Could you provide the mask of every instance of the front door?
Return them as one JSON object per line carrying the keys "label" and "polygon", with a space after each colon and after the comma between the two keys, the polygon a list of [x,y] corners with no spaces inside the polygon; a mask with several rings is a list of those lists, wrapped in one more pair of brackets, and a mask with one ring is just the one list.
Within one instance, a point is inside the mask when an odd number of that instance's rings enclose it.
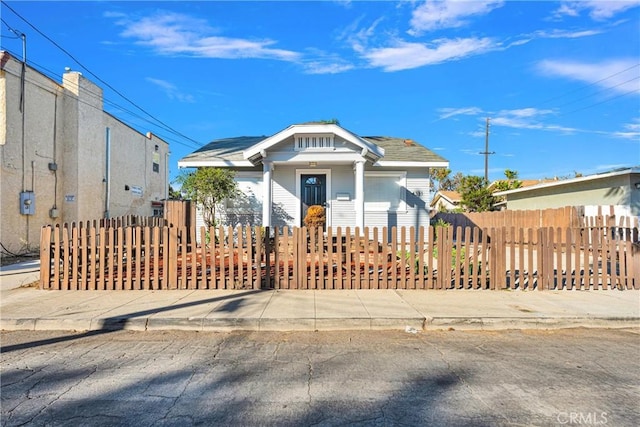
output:
{"label": "front door", "polygon": [[326,174],[303,174],[301,177],[301,222],[300,226],[304,225],[304,219],[307,213],[309,206],[318,205],[322,206],[326,208]]}

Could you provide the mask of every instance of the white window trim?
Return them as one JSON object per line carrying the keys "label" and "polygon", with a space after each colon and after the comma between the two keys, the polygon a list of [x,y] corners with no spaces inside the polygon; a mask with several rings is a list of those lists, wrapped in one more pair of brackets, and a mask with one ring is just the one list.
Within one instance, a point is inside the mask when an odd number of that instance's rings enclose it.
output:
{"label": "white window trim", "polygon": [[315,168],[311,169],[296,169],[296,177],[295,186],[297,205],[294,217],[294,223],[297,227],[302,224],[301,212],[302,208],[301,195],[301,175],[306,174],[326,174],[326,180],[327,204],[325,208],[326,224],[327,228],[331,226],[331,207],[332,203],[331,174],[331,169],[320,169]]}
{"label": "white window trim", "polygon": [[[365,171],[364,180],[365,178],[365,212],[387,212],[406,213],[408,209],[406,201],[407,175],[407,171]],[[368,177],[394,177],[399,178],[400,184],[400,202],[398,207],[394,209],[376,208],[367,208],[366,193],[367,195],[366,181]]]}

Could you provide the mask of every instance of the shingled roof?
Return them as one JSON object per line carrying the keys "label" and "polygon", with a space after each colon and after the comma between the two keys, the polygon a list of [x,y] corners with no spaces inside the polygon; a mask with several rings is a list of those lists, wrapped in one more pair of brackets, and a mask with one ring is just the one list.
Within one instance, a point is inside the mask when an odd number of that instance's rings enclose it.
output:
{"label": "shingled roof", "polygon": [[418,143],[410,139],[399,138],[395,137],[378,136],[360,137],[379,146],[385,150],[385,155],[383,160],[388,161],[411,161],[434,162],[447,162],[447,160]]}
{"label": "shingled roof", "polygon": [[[447,160],[418,143],[410,139],[380,136],[361,137],[361,138],[384,149],[385,156],[380,160],[389,161],[394,161],[447,162]],[[242,136],[215,140],[202,147],[196,151],[184,157],[181,161],[198,161],[211,160],[240,161],[245,160],[243,156],[243,151],[267,138],[267,136]]]}

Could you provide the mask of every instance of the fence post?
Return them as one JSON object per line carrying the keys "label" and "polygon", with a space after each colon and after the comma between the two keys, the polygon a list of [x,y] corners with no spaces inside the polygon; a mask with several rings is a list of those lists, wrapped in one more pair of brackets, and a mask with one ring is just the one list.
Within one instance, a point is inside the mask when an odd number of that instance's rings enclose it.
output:
{"label": "fence post", "polygon": [[[178,226],[170,226],[168,227],[161,227],[160,229],[163,235],[166,239],[165,243],[166,253],[164,250],[162,257],[164,259],[165,267],[167,270],[164,276],[166,282],[162,284],[164,289],[177,289],[178,272],[177,257],[179,241],[178,236]],[[183,272],[186,268],[186,254],[182,254],[182,266]],[[183,228],[183,239],[186,239]],[[175,281],[174,285],[171,284]]]}
{"label": "fence post", "polygon": [[265,280],[263,285],[263,289],[270,289],[271,287],[271,252],[272,248],[270,242],[271,230],[269,226],[264,227],[264,241],[263,241],[265,257]]}
{"label": "fence post", "polygon": [[[633,289],[640,289],[640,243],[637,243],[637,240],[632,243],[632,248],[631,252],[632,256],[632,283]],[[637,227],[634,232],[636,239],[638,230]]]}
{"label": "fence post", "polygon": [[40,289],[48,289],[50,281],[51,253],[51,226],[45,226],[41,228],[40,249],[40,284],[39,282]]}

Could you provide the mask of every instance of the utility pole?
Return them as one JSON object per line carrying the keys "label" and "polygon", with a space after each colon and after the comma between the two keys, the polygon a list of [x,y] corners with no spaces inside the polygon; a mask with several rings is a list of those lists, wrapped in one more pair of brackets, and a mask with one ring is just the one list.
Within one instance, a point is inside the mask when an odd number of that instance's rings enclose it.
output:
{"label": "utility pole", "polygon": [[488,163],[489,155],[494,154],[496,153],[494,152],[489,152],[489,126],[490,118],[486,118],[485,144],[485,150],[484,152],[480,152],[479,154],[483,154],[485,157],[485,174],[484,176],[486,184],[488,185],[489,181],[488,180]]}

